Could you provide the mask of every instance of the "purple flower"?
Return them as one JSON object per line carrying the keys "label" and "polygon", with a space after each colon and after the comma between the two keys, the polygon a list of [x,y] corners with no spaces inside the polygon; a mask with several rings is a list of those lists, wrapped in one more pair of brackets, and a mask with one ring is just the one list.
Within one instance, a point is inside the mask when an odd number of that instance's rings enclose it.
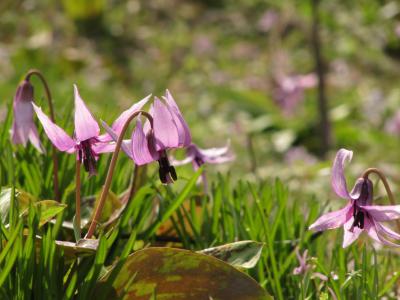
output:
{"label": "purple flower", "polygon": [[278,104],[286,114],[291,114],[294,110],[298,103],[302,101],[304,97],[304,90],[315,87],[317,83],[317,77],[312,73],[305,75],[285,76],[278,78],[277,82],[277,87],[274,94],[274,98]]}
{"label": "purple flower", "polygon": [[17,89],[16,94],[14,98],[13,105],[13,112],[14,116],[11,133],[12,133],[12,140],[14,144],[21,144],[25,147],[29,140],[35,148],[40,152],[43,153],[44,151],[39,138],[38,132],[33,119],[33,109],[31,103],[33,100],[34,89],[30,82],[25,79],[20,84]]}
{"label": "purple flower", "polygon": [[400,135],[400,110],[398,110],[391,119],[388,120],[385,125],[385,130],[389,133],[395,135]]}
{"label": "purple flower", "polygon": [[[299,264],[299,266],[293,269],[293,275],[300,275],[305,276],[308,271],[312,268],[312,265],[307,262],[308,258],[308,250],[305,250],[301,256],[297,247],[295,251],[296,252],[296,256],[298,260]],[[313,272],[311,275],[320,279],[323,281],[328,281],[328,277],[321,273],[317,272]]]}
{"label": "purple flower", "polygon": [[100,129],[98,124],[88,109],[80,96],[76,85],[74,85],[75,109],[75,128],[74,137],[72,138],[61,128],[55,124],[42,112],[41,108],[37,106],[32,102],[33,107],[49,139],[58,150],[72,154],[72,153],[76,153],[79,161],[84,164],[85,169],[91,176],[96,174],[95,164],[97,159],[98,159],[99,153],[112,152],[114,146],[99,141],[98,136],[99,138]]}
{"label": "purple flower", "polygon": [[[169,161],[166,151],[169,149],[180,148],[191,145],[191,135],[188,126],[183,117],[175,101],[167,89],[165,97],[163,97],[164,102],[156,97],[150,109],[150,114],[152,118],[152,125],[148,120],[143,126],[139,116],[137,120],[136,127],[132,134],[131,140],[124,141],[121,146],[124,152],[134,161],[136,165],[142,165],[150,163],[157,160],[159,164],[159,173],[160,179],[164,184],[171,183],[177,179],[176,171]],[[118,137],[118,133],[107,125],[104,121],[102,124],[109,135],[117,142]]]}
{"label": "purple flower", "polygon": [[373,186],[371,181],[367,178],[359,178],[356,182],[351,192],[348,191],[346,180],[344,174],[344,164],[346,160],[350,161],[352,157],[353,152],[345,149],[340,149],[337,154],[333,164],[332,173],[332,187],[335,193],[340,197],[348,201],[347,205],[343,208],[337,211],[326,213],[319,218],[308,228],[316,231],[320,231],[337,228],[343,226],[344,232],[343,248],[347,247],[353,243],[360,235],[364,230],[374,240],[380,243],[393,246],[399,246],[387,239],[388,238],[400,240],[400,235],[382,224],[383,221],[389,221],[400,218],[400,205],[384,206],[378,206],[372,205],[373,197]]}
{"label": "purple flower", "polygon": [[204,149],[200,148],[195,144],[191,143],[186,149],[186,158],[182,160],[177,160],[173,159],[172,164],[176,166],[184,165],[189,163],[193,163],[192,164],[195,171],[205,163],[214,164],[219,164],[231,161],[234,159],[234,155],[229,151],[229,142],[225,147]]}

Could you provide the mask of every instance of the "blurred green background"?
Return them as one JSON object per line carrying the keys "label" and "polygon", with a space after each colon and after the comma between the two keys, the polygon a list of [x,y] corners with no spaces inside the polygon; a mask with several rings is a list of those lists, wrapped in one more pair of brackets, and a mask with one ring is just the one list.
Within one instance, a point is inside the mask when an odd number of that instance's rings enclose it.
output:
{"label": "blurred green background", "polygon": [[[81,95],[97,118],[111,123],[120,112],[148,94],[161,95],[167,87],[171,90],[191,128],[194,141],[204,148],[223,146],[229,138],[237,158],[234,162],[208,169],[231,173],[232,177],[253,181],[259,178],[281,177],[294,190],[302,190],[300,197],[312,194],[327,200],[330,161],[320,160],[319,122],[316,86],[300,92],[289,110],[284,107],[287,95],[278,96],[284,77],[312,74],[315,70],[315,59],[311,45],[312,18],[311,13],[312,1],[212,0],[151,0],[143,1],[131,0],[17,1],[1,0],[0,8],[0,122],[4,120],[19,81],[29,68],[39,68],[48,80],[55,100],[56,116],[72,130],[72,83],[80,87]],[[332,129],[332,144],[328,159],[342,146],[355,151],[355,160],[350,171],[355,178],[368,166],[381,167],[396,186],[400,181],[399,132],[390,131],[392,119],[400,105],[399,75],[400,71],[400,3],[396,1],[323,1],[319,5],[321,47],[326,66],[327,96]],[[40,85],[36,84],[36,100],[47,110]],[[191,168],[179,168],[179,173],[190,175]]]}

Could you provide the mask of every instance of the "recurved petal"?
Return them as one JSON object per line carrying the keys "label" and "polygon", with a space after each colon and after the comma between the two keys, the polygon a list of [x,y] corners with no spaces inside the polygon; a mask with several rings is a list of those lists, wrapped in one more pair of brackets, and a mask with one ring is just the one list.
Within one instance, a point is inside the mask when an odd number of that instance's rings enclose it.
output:
{"label": "recurved petal", "polygon": [[378,222],[394,220],[400,218],[400,205],[379,206],[373,205],[369,205],[371,206],[362,206],[362,208],[368,212],[374,220],[378,221]]}
{"label": "recurved petal", "polygon": [[323,215],[314,222],[309,228],[311,230],[320,231],[337,228],[345,224],[351,217],[351,211],[352,207],[351,202],[344,207],[344,208],[340,210],[327,213]]}
{"label": "recurved petal", "polygon": [[158,159],[157,155],[151,151],[149,147],[148,140],[143,130],[142,124],[140,119],[138,119],[136,125],[136,127],[132,135],[132,153],[134,162],[138,165],[143,165],[151,162],[157,159]]}
{"label": "recurved petal", "polygon": [[[111,137],[114,141],[115,143],[118,141],[119,137],[116,133],[112,128],[108,126],[108,124],[103,121],[101,121],[102,126]],[[121,149],[132,159],[133,159],[131,146],[129,142],[124,142],[124,140],[121,144]],[[115,148],[115,146],[113,150],[114,152]],[[105,150],[106,150],[107,149],[102,149]],[[103,151],[105,152],[107,151]]]}
{"label": "recurved petal", "polygon": [[121,115],[116,119],[112,125],[112,129],[119,135],[124,125],[128,119],[130,117],[135,113],[139,111],[149,100],[151,96],[151,94],[134,104],[128,109],[121,113]]}
{"label": "recurved petal", "polygon": [[41,108],[37,106],[32,102],[33,107],[36,113],[38,118],[42,125],[48,137],[53,144],[58,150],[63,151],[70,153],[74,152],[75,145],[75,141],[65,133],[65,131],[55,124],[42,112]]}
{"label": "recurved petal", "polygon": [[179,137],[178,130],[171,112],[158,98],[155,98],[153,109],[153,119],[154,133],[156,141],[156,150],[159,151],[163,150],[167,148],[176,148],[180,146],[179,141]]}
{"label": "recurved petal", "polygon": [[400,234],[399,234],[391,229],[392,228],[387,227],[382,224],[378,222],[374,222],[376,228],[379,234],[383,234],[389,237],[390,238],[397,240],[400,240]]}
{"label": "recurved petal", "polygon": [[75,110],[75,134],[78,141],[84,141],[99,135],[100,131],[99,125],[92,115],[88,109],[80,96],[78,89],[76,85],[74,85]]}
{"label": "recurved petal", "polygon": [[370,220],[366,219],[365,228],[371,238],[381,244],[390,246],[394,247],[398,247],[400,246],[388,240],[382,233],[381,229],[376,226],[376,222],[372,221],[374,220],[368,221]]}
{"label": "recurved petal", "polygon": [[350,232],[353,222],[354,222],[354,218],[352,216],[344,225],[344,234],[343,243],[342,247],[345,248],[349,246],[359,237],[363,230],[358,227],[354,227]]}
{"label": "recurved petal", "polygon": [[333,164],[332,171],[332,177],[331,181],[332,187],[335,192],[338,196],[346,199],[350,199],[350,196],[348,190],[344,172],[344,165],[346,160],[351,161],[353,152],[342,148],[337,153]]}
{"label": "recurved petal", "polygon": [[170,160],[171,164],[174,166],[181,166],[190,163],[194,160],[195,156],[193,154],[189,154],[182,160],[176,160],[173,156]]}
{"label": "recurved petal", "polygon": [[179,147],[186,147],[190,145],[191,143],[191,135],[190,130],[185,120],[184,119],[182,114],[174,99],[168,89],[167,88],[165,97],[163,97],[166,102],[168,107],[172,114],[175,123],[177,127],[179,138]]}

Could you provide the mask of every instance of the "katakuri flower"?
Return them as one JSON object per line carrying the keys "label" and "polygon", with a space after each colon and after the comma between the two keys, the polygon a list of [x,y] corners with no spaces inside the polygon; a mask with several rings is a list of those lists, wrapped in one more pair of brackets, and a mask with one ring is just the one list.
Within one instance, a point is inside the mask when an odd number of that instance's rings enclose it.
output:
{"label": "katakuri flower", "polygon": [[[188,126],[181,113],[175,101],[168,90],[163,98],[164,104],[160,99],[156,97],[151,107],[147,118],[151,118],[143,126],[139,115],[137,121],[136,126],[132,134],[131,140],[122,142],[121,149],[134,161],[136,165],[142,165],[150,163],[157,160],[159,164],[159,176],[162,183],[167,184],[177,180],[177,175],[175,169],[170,163],[166,151],[172,149],[186,147],[191,144],[191,135]],[[107,125],[104,121],[102,124],[109,135],[116,141],[118,140],[118,133]]]}
{"label": "katakuri flower", "polygon": [[174,166],[178,166],[187,164],[191,162],[195,171],[205,163],[212,164],[219,164],[231,161],[236,157],[230,152],[230,145],[228,142],[226,146],[219,148],[213,148],[205,149],[199,148],[196,144],[192,143],[186,149],[186,157],[182,160],[177,160],[173,158],[171,161]]}
{"label": "katakuri flower", "polygon": [[15,144],[21,144],[25,147],[29,140],[35,148],[43,154],[44,150],[41,144],[36,126],[33,119],[33,109],[31,103],[33,100],[34,92],[34,88],[28,79],[24,79],[19,85],[15,94],[13,102],[13,115],[14,115],[11,132],[12,138],[12,142]]}
{"label": "katakuri flower", "polygon": [[367,178],[359,178],[356,182],[351,192],[348,191],[346,180],[344,174],[344,165],[346,160],[350,161],[354,152],[344,149],[340,149],[337,153],[332,169],[332,187],[335,193],[340,197],[348,201],[347,205],[343,208],[337,211],[326,213],[319,218],[308,228],[312,230],[321,231],[337,228],[343,225],[344,231],[343,248],[347,247],[353,243],[360,235],[364,230],[373,240],[386,245],[399,246],[388,239],[400,240],[400,235],[384,225],[381,222],[394,220],[400,218],[400,205],[380,206],[372,205],[373,197],[373,183]]}
{"label": "katakuri flower", "polygon": [[86,171],[89,172],[90,176],[96,174],[96,162],[100,153],[108,152],[112,152],[115,146],[108,143],[102,142],[98,139],[100,131],[99,125],[88,109],[80,96],[76,85],[74,85],[75,111],[75,129],[73,138],[70,137],[64,130],[54,123],[42,112],[41,108],[37,106],[32,102],[33,107],[49,139],[58,150],[72,154],[76,152],[77,158],[84,166]]}

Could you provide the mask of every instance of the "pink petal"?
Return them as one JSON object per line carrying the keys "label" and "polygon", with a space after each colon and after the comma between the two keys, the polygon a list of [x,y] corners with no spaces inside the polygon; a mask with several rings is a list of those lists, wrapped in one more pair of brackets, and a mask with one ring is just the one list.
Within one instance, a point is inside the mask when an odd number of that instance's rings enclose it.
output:
{"label": "pink petal", "polygon": [[154,125],[154,133],[156,140],[156,150],[159,151],[163,150],[167,148],[174,148],[179,147],[179,136],[177,128],[175,124],[174,119],[171,113],[165,105],[157,98],[156,98],[154,102],[153,110]]}
{"label": "pink petal", "polygon": [[351,216],[352,205],[349,202],[344,208],[340,210],[327,213],[323,215],[314,222],[309,228],[311,230],[320,231],[337,228],[345,224]]}
{"label": "pink petal", "polygon": [[167,104],[172,114],[173,118],[178,130],[179,140],[179,146],[181,147],[185,147],[190,145],[191,141],[191,134],[188,126],[186,122],[183,117],[183,116],[169,90],[166,90],[166,95],[167,96],[163,97]]}
{"label": "pink petal", "polygon": [[388,227],[387,227],[382,224],[378,222],[374,222],[375,226],[377,230],[380,234],[383,234],[391,238],[396,240],[400,240],[400,234],[399,234]]}
{"label": "pink petal", "polygon": [[344,174],[344,166],[346,159],[350,162],[352,158],[353,152],[345,149],[340,149],[337,153],[333,164],[332,171],[332,177],[331,181],[332,187],[336,194],[341,198],[350,199],[350,197],[347,186],[346,181]]}
{"label": "pink petal", "polygon": [[90,112],[83,101],[79,94],[78,87],[74,85],[75,109],[75,134],[78,141],[84,141],[99,135],[100,131],[99,125]]}
{"label": "pink petal", "polygon": [[372,239],[382,244],[394,247],[398,247],[400,246],[386,239],[382,233],[381,229],[377,227],[375,222],[372,219],[370,223],[367,218],[366,220],[367,222],[365,223],[368,234]]}
{"label": "pink petal", "polygon": [[65,131],[55,124],[43,113],[41,109],[32,102],[33,107],[36,113],[38,118],[42,125],[48,137],[56,148],[61,151],[65,151],[71,153],[75,152],[75,146],[76,144],[73,139],[66,134]]}
{"label": "pink petal", "polygon": [[149,148],[148,140],[143,130],[142,124],[140,119],[137,119],[136,127],[132,135],[132,153],[134,162],[138,165],[143,165],[154,161],[158,159],[158,155]]}
{"label": "pink petal", "polygon": [[33,119],[33,110],[31,102],[23,101],[19,100],[19,101],[14,100],[13,107],[13,116],[12,135],[12,139],[14,144],[21,144],[24,146],[26,146],[31,128],[36,128]]}
{"label": "pink petal", "polygon": [[116,142],[110,142],[106,143],[100,142],[92,145],[92,149],[96,154],[103,153],[110,153],[115,151]]}
{"label": "pink petal", "polygon": [[45,153],[45,150],[42,145],[40,141],[40,139],[37,130],[36,126],[32,127],[31,128],[29,134],[29,140],[36,149],[41,153]]}
{"label": "pink petal", "polygon": [[394,220],[400,218],[400,205],[380,206],[370,205],[372,206],[362,206],[362,208],[368,212],[372,217],[375,220],[380,222],[385,221],[389,221]]}
{"label": "pink petal", "polygon": [[[144,98],[138,102],[134,104],[128,109],[121,113],[121,114],[114,122],[111,127],[115,133],[119,135],[124,125],[129,118],[131,116],[135,113],[142,109],[143,106],[147,103],[151,96],[152,95],[148,95],[148,96]],[[104,141],[110,141],[113,139],[107,134],[106,134],[99,137],[99,140]]]}
{"label": "pink petal", "polygon": [[[358,227],[354,227],[352,231],[350,231],[351,228],[354,221],[354,219],[352,216],[344,225],[344,236],[343,243],[342,247],[345,248],[349,246],[359,237],[363,230]],[[365,224],[367,221],[368,220],[365,220]]]}
{"label": "pink petal", "polygon": [[187,157],[182,160],[176,160],[176,159],[172,157],[170,160],[171,164],[174,166],[180,166],[190,163],[194,160],[195,156],[193,154],[189,154],[191,155],[185,156]]}
{"label": "pink petal", "polygon": [[[101,121],[102,126],[115,142],[117,142],[119,137],[113,130],[112,128],[107,125],[108,124],[103,121]],[[132,152],[130,145],[128,142],[122,142],[121,145],[121,149],[132,159],[133,159]]]}

